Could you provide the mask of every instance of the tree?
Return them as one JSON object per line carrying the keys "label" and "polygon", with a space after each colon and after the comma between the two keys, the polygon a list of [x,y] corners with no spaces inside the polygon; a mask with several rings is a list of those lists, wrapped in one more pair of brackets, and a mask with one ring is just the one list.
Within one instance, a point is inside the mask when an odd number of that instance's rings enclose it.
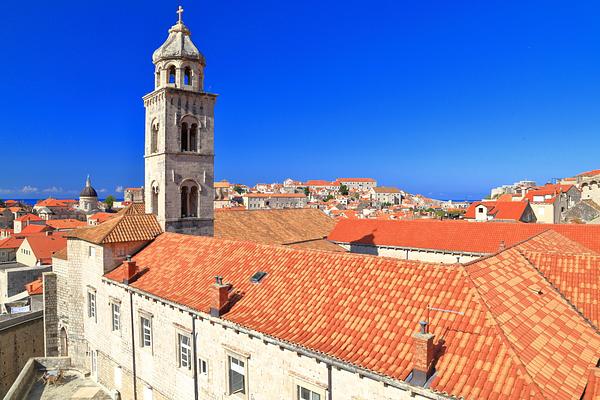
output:
{"label": "tree", "polygon": [[328,195],[322,200],[326,202],[330,200],[334,199],[334,196],[330,194]]}
{"label": "tree", "polygon": [[115,198],[113,195],[108,195],[104,201],[104,202],[106,205],[108,210],[111,210],[116,199]]}
{"label": "tree", "polygon": [[347,186],[343,184],[340,184],[339,193],[345,196],[347,196],[349,194],[349,190]]}
{"label": "tree", "polygon": [[236,192],[241,195],[242,193],[243,195],[244,191],[242,187],[238,185],[235,185],[233,189]]}
{"label": "tree", "polygon": [[304,190],[304,194],[308,197],[310,195],[310,191],[308,187],[305,187]]}

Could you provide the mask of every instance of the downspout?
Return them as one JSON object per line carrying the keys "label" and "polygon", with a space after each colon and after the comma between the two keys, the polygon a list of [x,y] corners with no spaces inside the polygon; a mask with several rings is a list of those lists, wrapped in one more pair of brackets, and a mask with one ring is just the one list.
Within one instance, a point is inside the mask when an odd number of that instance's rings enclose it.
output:
{"label": "downspout", "polygon": [[332,366],[331,364],[327,364],[328,374],[328,400],[333,400],[332,389]]}
{"label": "downspout", "polygon": [[131,331],[132,353],[132,362],[133,384],[133,392],[134,400],[137,400],[137,385],[136,362],[135,353],[136,349],[135,344],[134,321],[133,304],[133,292],[129,290],[130,298],[130,305],[131,327]]}
{"label": "downspout", "polygon": [[194,385],[194,396],[195,400],[198,400],[198,386],[197,365],[197,350],[196,343],[197,337],[196,339],[195,320],[196,319],[193,314],[192,317],[192,324],[193,354],[193,363]]}

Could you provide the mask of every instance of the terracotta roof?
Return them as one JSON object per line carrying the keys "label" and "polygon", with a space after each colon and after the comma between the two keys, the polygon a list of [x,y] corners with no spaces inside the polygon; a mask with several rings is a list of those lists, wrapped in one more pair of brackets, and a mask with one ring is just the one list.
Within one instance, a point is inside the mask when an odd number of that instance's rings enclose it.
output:
{"label": "terracotta roof", "polygon": [[584,391],[590,372],[595,366],[600,356],[600,335],[564,298],[528,261],[516,248],[511,248],[499,254],[467,265],[466,270],[503,332],[506,339],[525,367],[527,373],[539,387],[546,399],[568,399],[579,400]]}
{"label": "terracotta roof", "polygon": [[[579,399],[583,392],[590,369],[597,360],[600,347],[600,337],[539,274],[517,249],[513,248],[468,266],[447,266],[344,253],[323,252],[169,233],[163,233],[134,257],[139,268],[146,270],[131,286],[160,297],[208,313],[210,288],[215,275],[221,275],[242,296],[222,318],[248,328],[328,355],[399,380],[404,380],[412,370],[413,333],[417,330],[418,322],[426,318],[428,306],[454,310],[465,314],[430,312],[430,330],[435,336],[436,349],[444,348],[436,356],[436,375],[430,386],[432,390],[472,399]],[[122,280],[125,266],[121,266],[105,275],[108,279]],[[250,277],[257,271],[268,272],[260,284],[251,284]],[[530,287],[542,287],[541,295]]]}
{"label": "terracotta roof", "polygon": [[48,199],[38,201],[36,204],[37,207],[69,207],[75,203],[77,203],[77,200],[60,200],[52,198],[48,198]]}
{"label": "terracotta roof", "polygon": [[21,232],[16,235],[28,235],[30,234],[44,232],[53,230],[55,228],[45,225],[29,224],[22,229]]}
{"label": "terracotta roof", "polygon": [[346,252],[347,250],[336,244],[329,241],[325,239],[318,239],[312,240],[302,242],[292,243],[288,245],[293,248],[318,250],[338,252]]}
{"label": "terracotta roof", "polygon": [[339,178],[335,181],[338,182],[375,182],[375,180],[371,178]]}
{"label": "terracotta roof", "polygon": [[86,222],[74,219],[53,219],[46,221],[47,225],[55,229],[73,229],[87,225]]}
{"label": "terracotta roof", "polygon": [[587,171],[579,174],[576,176],[593,176],[600,175],[600,169],[596,169],[596,170]]}
{"label": "terracotta roof", "polygon": [[336,183],[334,182],[329,181],[325,180],[309,180],[304,183],[305,186],[324,186],[322,187],[336,186]]}
{"label": "terracotta roof", "polygon": [[[534,197],[539,196],[544,196],[544,197],[548,195],[554,197],[558,194],[562,193],[566,193],[570,190],[576,186],[569,184],[547,184],[543,186],[532,190],[531,190],[526,193],[525,198],[532,202],[534,201]],[[549,200],[548,198],[543,201]]]}
{"label": "terracotta roof", "polygon": [[98,244],[134,241],[146,241],[151,240],[162,232],[160,225],[153,214],[122,214],[97,226],[80,228],[68,233],[68,237],[75,238]]}
{"label": "terracotta roof", "polygon": [[120,210],[117,214],[121,215],[125,214],[126,215],[130,215],[145,214],[145,203],[130,203],[124,208]]}
{"label": "terracotta roof", "polygon": [[56,252],[51,256],[54,258],[55,258],[63,260],[67,260],[68,258],[68,248],[66,245],[64,248]]}
{"label": "terracotta roof", "polygon": [[42,221],[42,217],[41,219],[39,216],[32,214],[26,214],[14,220],[17,221]]}
{"label": "terracotta roof", "polygon": [[30,246],[35,257],[43,264],[51,264],[51,259],[53,253],[62,249],[67,245],[67,239],[58,232],[49,236],[45,235],[34,235],[26,237],[25,240]]}
{"label": "terracotta roof", "polygon": [[25,238],[12,237],[8,237],[8,238],[1,240],[0,241],[0,249],[18,249],[22,243],[24,239]]}
{"label": "terracotta roof", "polygon": [[491,254],[497,251],[502,243],[507,247],[528,239],[540,233],[551,229],[572,240],[596,252],[600,252],[600,225],[584,224],[530,224],[493,222],[439,221],[430,220],[392,221],[357,219],[340,219],[327,239],[335,242],[372,244],[376,245],[464,252],[472,252],[482,254]]}
{"label": "terracotta roof", "polygon": [[371,189],[378,193],[401,193],[401,192],[398,188],[392,187],[385,187],[381,186],[379,187],[375,187]]}
{"label": "terracotta roof", "polygon": [[116,213],[98,212],[88,217],[88,221],[90,220],[95,221],[98,223],[102,223],[110,219],[117,217],[120,214]]}
{"label": "terracotta roof", "polygon": [[523,216],[529,204],[527,201],[483,201],[481,202],[477,202],[471,203],[465,213],[464,218],[469,219],[474,219],[476,216],[476,208],[480,206],[485,206],[487,209],[487,214],[492,215],[494,219],[505,220],[512,220],[519,221]]}
{"label": "terracotta roof", "polygon": [[247,193],[243,195],[244,197],[261,198],[306,198],[306,195],[302,193]]}
{"label": "terracotta roof", "polygon": [[239,240],[247,240],[261,243],[278,244],[288,244],[323,239],[328,235],[335,225],[335,221],[319,210],[308,208],[304,209],[291,209],[236,211],[224,210],[215,213],[215,237]]}
{"label": "terracotta roof", "polygon": [[25,285],[25,288],[29,295],[39,295],[43,294],[43,284],[42,279],[37,279]]}

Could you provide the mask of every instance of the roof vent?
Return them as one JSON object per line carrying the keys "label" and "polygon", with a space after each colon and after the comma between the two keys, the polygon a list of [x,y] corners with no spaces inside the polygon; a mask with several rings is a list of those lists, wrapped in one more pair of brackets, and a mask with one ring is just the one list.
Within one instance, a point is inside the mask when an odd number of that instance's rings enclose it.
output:
{"label": "roof vent", "polygon": [[256,284],[261,282],[260,281],[267,275],[267,273],[263,271],[259,271],[255,273],[250,279],[251,282]]}

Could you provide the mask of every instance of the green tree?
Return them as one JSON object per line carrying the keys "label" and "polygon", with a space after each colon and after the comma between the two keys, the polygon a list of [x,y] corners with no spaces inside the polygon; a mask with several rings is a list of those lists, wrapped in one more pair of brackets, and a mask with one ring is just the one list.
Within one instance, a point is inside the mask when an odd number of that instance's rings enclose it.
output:
{"label": "green tree", "polygon": [[304,190],[304,194],[308,197],[310,195],[310,191],[308,187],[305,187]]}
{"label": "green tree", "polygon": [[323,201],[327,202],[328,201],[334,199],[334,196],[330,194],[326,196]]}
{"label": "green tree", "polygon": [[242,193],[243,195],[244,191],[242,187],[238,185],[235,185],[233,189],[236,192],[241,195]]}
{"label": "green tree", "polygon": [[345,196],[347,196],[349,194],[349,190],[347,186],[343,184],[340,184],[339,193]]}
{"label": "green tree", "polygon": [[108,195],[104,201],[108,210],[111,210],[113,206],[116,199],[115,198],[113,195]]}

